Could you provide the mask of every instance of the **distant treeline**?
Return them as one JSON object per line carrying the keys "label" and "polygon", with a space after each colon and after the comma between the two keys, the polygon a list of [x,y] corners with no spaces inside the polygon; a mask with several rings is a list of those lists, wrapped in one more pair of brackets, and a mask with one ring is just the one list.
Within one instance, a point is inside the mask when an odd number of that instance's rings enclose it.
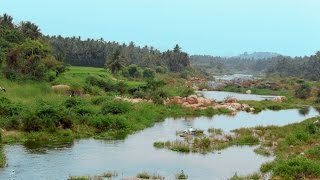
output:
{"label": "distant treeline", "polygon": [[125,65],[135,64],[141,67],[147,67],[151,68],[160,67],[164,67],[168,70],[174,72],[179,72],[185,70],[190,66],[190,60],[188,54],[182,51],[178,44],[176,45],[173,50],[169,50],[164,52],[161,52],[155,48],[146,46],[142,47],[136,46],[132,41],[128,44],[120,44],[116,42],[108,42],[101,39],[91,39],[83,40],[79,37],[66,37],[66,38],[59,36],[48,36],[47,38],[50,44],[53,46],[56,57],[71,65],[80,66],[103,67],[110,62],[107,61],[112,61],[112,57],[118,50],[123,58]]}
{"label": "distant treeline", "polygon": [[302,57],[298,57],[278,56],[270,58],[264,59],[244,59],[237,57],[225,58],[227,57],[218,57],[202,55],[197,55],[191,56],[191,63],[198,68],[204,71],[212,73],[252,73],[257,74],[262,73],[268,75],[277,75],[285,77],[296,77],[303,78],[311,80],[320,80],[320,51],[314,55]]}

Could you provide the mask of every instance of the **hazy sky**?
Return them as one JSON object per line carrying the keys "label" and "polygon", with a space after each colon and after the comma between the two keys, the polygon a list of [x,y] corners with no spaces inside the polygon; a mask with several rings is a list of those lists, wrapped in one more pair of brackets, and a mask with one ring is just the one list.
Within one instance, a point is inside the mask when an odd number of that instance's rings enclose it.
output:
{"label": "hazy sky", "polygon": [[7,13],[13,16],[16,21],[29,20],[39,25],[43,33],[51,35],[76,36],[95,38],[102,37],[106,40],[125,42],[133,41],[138,45],[149,45],[164,50],[173,48],[176,43],[180,44],[184,50],[191,54],[229,55],[236,55],[244,52],[265,51],[278,52],[287,55],[295,56],[310,55],[320,49],[320,0],[0,0],[0,14]]}

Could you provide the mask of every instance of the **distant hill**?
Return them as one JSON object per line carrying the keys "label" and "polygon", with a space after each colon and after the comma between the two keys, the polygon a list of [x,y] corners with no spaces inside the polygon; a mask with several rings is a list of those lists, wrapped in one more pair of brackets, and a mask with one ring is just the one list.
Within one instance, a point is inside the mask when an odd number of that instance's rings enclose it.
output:
{"label": "distant hill", "polygon": [[248,53],[246,52],[237,56],[234,56],[234,58],[247,59],[254,59],[256,60],[267,59],[279,56],[280,56],[282,55],[277,53],[271,52],[258,52]]}

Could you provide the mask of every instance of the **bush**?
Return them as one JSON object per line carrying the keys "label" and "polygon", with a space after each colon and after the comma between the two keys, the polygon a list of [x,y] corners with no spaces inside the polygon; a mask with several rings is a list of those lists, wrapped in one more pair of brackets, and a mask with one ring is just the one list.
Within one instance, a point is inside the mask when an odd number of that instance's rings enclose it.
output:
{"label": "bush", "polygon": [[308,158],[314,159],[319,161],[320,159],[320,145],[318,145],[313,148],[307,151],[306,154]]}
{"label": "bush", "polygon": [[112,130],[120,130],[127,129],[128,125],[128,124],[125,118],[121,116],[98,116],[94,118],[93,119],[90,124],[101,131]]}
{"label": "bush", "polygon": [[275,163],[273,163],[273,165],[272,170],[274,175],[283,177],[289,179],[302,179],[305,177],[320,177],[320,165],[318,162],[310,160],[304,157],[296,157],[286,160],[279,160]]}
{"label": "bush", "polygon": [[166,84],[164,81],[160,80],[148,79],[147,82],[146,88],[154,91],[154,90],[158,89],[162,87]]}
{"label": "bush", "polygon": [[103,79],[99,77],[94,76],[90,76],[86,78],[86,82],[91,85],[94,86],[95,86],[99,87],[103,89],[107,92],[108,91],[114,91],[116,90],[115,85],[116,87],[115,83],[114,83],[110,80],[108,81]]}
{"label": "bush", "polygon": [[137,176],[137,178],[146,179],[150,179],[151,178],[151,174],[150,176],[147,172],[141,172],[143,173],[139,173]]}
{"label": "bush", "polygon": [[168,70],[166,67],[161,66],[157,66],[155,69],[156,72],[159,73],[163,74],[169,71]]}
{"label": "bush", "polygon": [[22,107],[21,106],[11,102],[9,99],[3,97],[1,98],[0,99],[0,117],[7,117],[7,118],[12,116],[19,115],[22,110]]}
{"label": "bush", "polygon": [[31,113],[26,114],[23,118],[23,130],[27,131],[28,132],[34,131],[38,131],[42,129],[42,123],[40,119],[35,115]]}
{"label": "bush", "polygon": [[179,180],[184,180],[188,179],[188,176],[184,173],[183,169],[180,173],[176,174],[176,179]]}
{"label": "bush", "polygon": [[295,92],[295,96],[301,99],[306,99],[310,97],[311,92],[311,88],[309,84],[305,83],[301,84],[300,84],[298,88],[297,88]]}
{"label": "bush", "polygon": [[94,97],[91,101],[92,104],[95,105],[100,105],[107,100],[105,99],[107,98],[100,96],[98,97]]}
{"label": "bush", "polygon": [[84,104],[84,102],[81,98],[77,97],[72,97],[68,98],[64,103],[64,106],[67,108],[74,108],[76,107]]}
{"label": "bush", "polygon": [[133,64],[130,65],[122,70],[122,74],[124,77],[131,78],[140,78],[142,75],[141,70],[137,65]]}
{"label": "bush", "polygon": [[123,114],[129,112],[131,108],[132,104],[127,102],[119,101],[111,101],[104,104],[101,109],[101,114],[105,115],[110,114]]}
{"label": "bush", "polygon": [[155,71],[149,68],[147,68],[143,70],[143,76],[144,78],[148,78],[153,79],[155,76]]}

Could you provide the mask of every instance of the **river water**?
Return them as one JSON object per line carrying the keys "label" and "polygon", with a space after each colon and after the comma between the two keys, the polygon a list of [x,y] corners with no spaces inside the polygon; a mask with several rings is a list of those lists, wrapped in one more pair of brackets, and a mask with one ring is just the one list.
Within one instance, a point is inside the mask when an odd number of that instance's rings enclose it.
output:
{"label": "river water", "polygon": [[256,101],[269,100],[277,96],[264,95],[248,94],[234,93],[234,92],[216,91],[198,91],[195,93],[202,95],[207,98],[217,101],[221,101],[225,100],[226,97],[234,97],[239,100],[252,100]]}
{"label": "river water", "polygon": [[46,179],[51,180],[66,179],[71,175],[98,175],[110,170],[118,172],[119,176],[115,179],[120,179],[124,177],[135,177],[137,173],[145,171],[152,173],[156,173],[166,177],[166,179],[174,179],[174,175],[182,170],[184,170],[191,180],[203,180],[226,179],[232,176],[236,173],[240,175],[245,175],[258,171],[260,166],[264,163],[273,159],[272,157],[265,157],[258,155],[253,152],[254,147],[244,146],[240,147],[234,146],[221,151],[220,153],[215,152],[204,155],[198,154],[183,154],[163,149],[155,149],[152,142],[159,141],[176,140],[176,131],[183,130],[190,126],[200,129],[206,130],[209,128],[220,128],[226,131],[243,127],[252,127],[260,125],[277,125],[282,126],[290,123],[299,122],[307,118],[313,117],[319,114],[317,110],[313,108],[304,110],[293,109],[289,110],[271,111],[267,110],[257,114],[253,114],[244,112],[240,112],[235,116],[219,115],[211,117],[183,118],[176,119],[168,118],[164,121],[156,124],[152,127],[129,136],[125,140],[111,141],[106,141],[90,139],[77,140],[72,144],[68,146],[51,149],[46,149],[42,152],[30,150],[21,145],[6,145],[4,149],[7,159],[8,166],[0,170],[0,179]]}

